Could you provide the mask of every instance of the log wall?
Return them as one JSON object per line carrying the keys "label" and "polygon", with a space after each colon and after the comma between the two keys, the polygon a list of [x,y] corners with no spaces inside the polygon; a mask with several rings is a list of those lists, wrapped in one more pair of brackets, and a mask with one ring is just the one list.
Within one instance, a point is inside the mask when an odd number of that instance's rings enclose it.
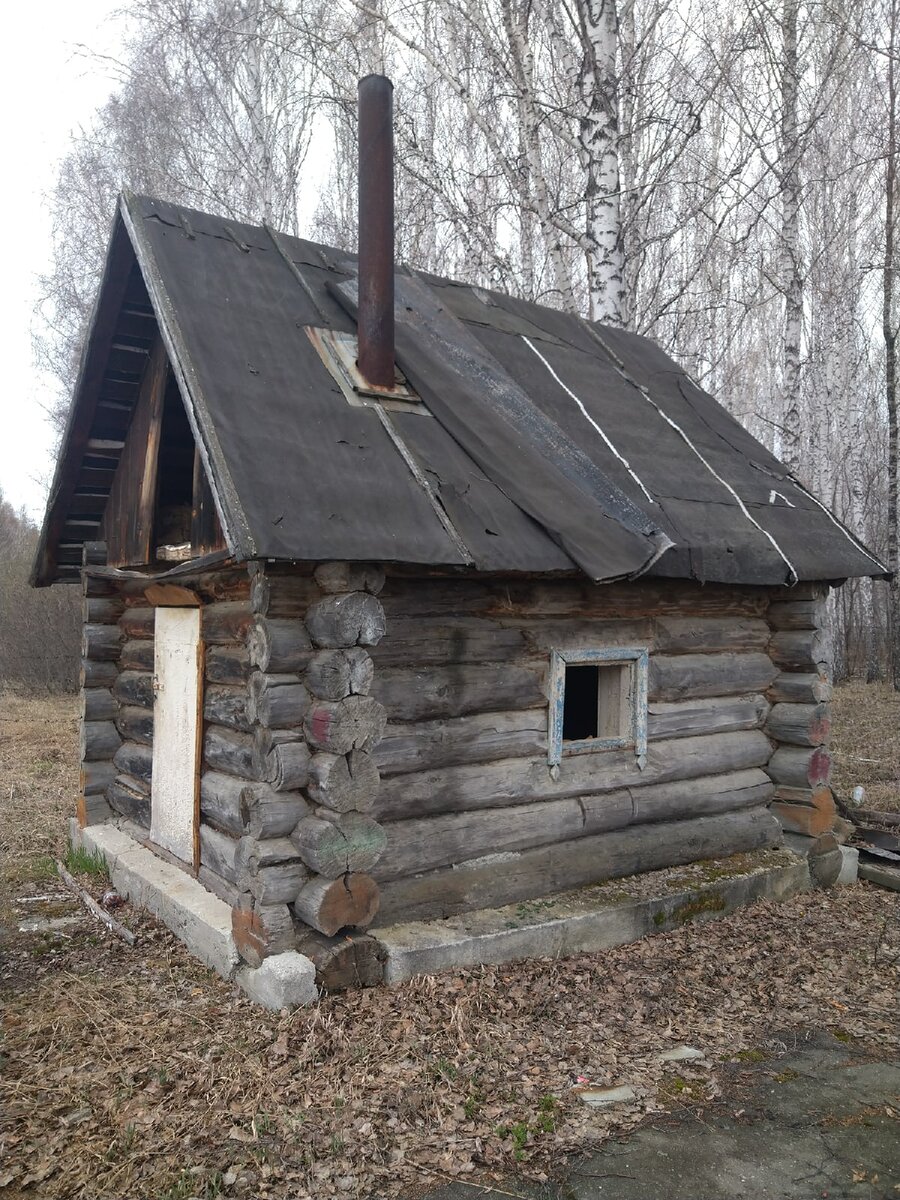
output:
{"label": "log wall", "polygon": [[[233,906],[235,937],[244,960],[256,965],[268,954],[299,947],[317,962],[325,979],[371,982],[380,970],[366,927],[372,922],[445,916],[478,906],[502,904],[641,870],[773,844],[781,837],[769,803],[786,827],[811,832],[834,815],[828,784],[828,661],[821,590],[736,588],[655,579],[600,587],[570,579],[522,581],[427,577],[331,562],[313,570],[258,564],[184,580],[202,605],[206,652],[199,878]],[[148,827],[152,756],[153,606],[143,585],[116,586],[85,576],[84,818],[99,819],[101,804]],[[641,768],[630,749],[564,754],[557,774],[547,762],[550,650],[646,645],[650,652],[646,761]]]}

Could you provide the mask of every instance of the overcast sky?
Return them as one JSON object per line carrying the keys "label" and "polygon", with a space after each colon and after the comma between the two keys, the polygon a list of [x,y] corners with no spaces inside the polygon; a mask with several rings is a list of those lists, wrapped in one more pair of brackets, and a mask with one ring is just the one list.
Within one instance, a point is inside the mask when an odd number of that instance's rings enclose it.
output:
{"label": "overcast sky", "polygon": [[39,519],[43,513],[45,489],[52,466],[53,435],[43,409],[52,396],[53,381],[42,378],[33,366],[30,329],[36,297],[36,277],[49,266],[50,232],[45,196],[53,186],[56,167],[71,141],[114,87],[111,69],[85,56],[80,46],[115,55],[122,29],[114,18],[117,0],[32,0],[10,6],[5,15],[0,90],[6,182],[0,190],[0,214],[3,348],[5,385],[0,403],[0,487],[8,500]]}

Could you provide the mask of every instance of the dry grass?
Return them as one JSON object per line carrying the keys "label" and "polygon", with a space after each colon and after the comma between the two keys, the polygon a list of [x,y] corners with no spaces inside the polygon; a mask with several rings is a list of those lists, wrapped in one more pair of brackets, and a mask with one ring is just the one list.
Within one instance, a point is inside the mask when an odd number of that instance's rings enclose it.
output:
{"label": "dry grass", "polygon": [[[900,896],[860,885],[839,893],[802,895],[780,905],[763,904],[713,924],[695,925],[605,954],[475,971],[324,999],[317,1007],[286,1015],[264,1013],[192,960],[168,932],[126,908],[122,917],[141,934],[133,951],[87,920],[66,938],[12,937],[3,970],[6,1038],[0,1109],[6,1122],[0,1195],[55,1200],[183,1200],[187,1198],[388,1197],[453,1177],[487,1180],[495,1172],[541,1179],[559,1154],[629,1129],[659,1107],[689,1106],[701,1114],[715,1099],[726,1063],[751,1046],[776,1054],[793,1029],[823,1027],[878,1054],[896,1053],[900,1045],[895,1003],[900,985]],[[74,727],[72,705],[6,705],[0,795],[22,800],[13,826],[4,828],[14,874],[4,882],[11,916],[18,896],[48,888],[46,876],[20,869],[58,848],[73,795]],[[580,1077],[602,1084],[632,1083],[640,1100],[610,1112],[585,1109],[572,1091]],[[654,1055],[681,1041],[704,1048],[712,1066],[677,1064],[678,1087]]]}
{"label": "dry grass", "polygon": [[900,811],[900,696],[887,685],[850,682],[835,689],[832,711],[833,715],[832,747],[834,762],[832,785],[843,800],[848,800],[854,787],[861,784],[866,790],[865,808],[887,811]]}

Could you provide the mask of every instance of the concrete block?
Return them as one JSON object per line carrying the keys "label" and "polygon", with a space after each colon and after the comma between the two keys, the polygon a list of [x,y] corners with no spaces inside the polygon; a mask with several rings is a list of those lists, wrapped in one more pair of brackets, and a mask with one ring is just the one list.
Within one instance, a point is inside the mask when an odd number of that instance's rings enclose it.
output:
{"label": "concrete block", "polygon": [[856,883],[858,876],[859,852],[857,848],[841,845],[840,849],[842,858],[842,865],[836,881],[836,886],[844,886]]}
{"label": "concrete block", "polygon": [[278,1010],[315,1004],[319,998],[315,980],[316,970],[311,960],[296,951],[288,951],[267,957],[258,968],[243,967],[237,974],[235,981],[249,997],[267,1009]]}
{"label": "concrete block", "polygon": [[87,826],[81,832],[80,843],[85,849],[103,855],[114,887],[132,903],[156,916],[185,944],[191,953],[227,980],[239,966],[239,958],[232,934],[231,907],[208,891],[192,876],[178,867],[161,859],[114,825]]}

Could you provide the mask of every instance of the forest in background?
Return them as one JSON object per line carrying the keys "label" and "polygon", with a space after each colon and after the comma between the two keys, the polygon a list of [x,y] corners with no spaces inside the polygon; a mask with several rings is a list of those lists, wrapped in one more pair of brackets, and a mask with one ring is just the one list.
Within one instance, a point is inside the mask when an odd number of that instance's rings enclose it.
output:
{"label": "forest in background", "polygon": [[[116,65],[120,84],[63,161],[53,196],[54,263],[44,282],[36,338],[40,359],[58,378],[63,419],[120,186],[351,249],[355,246],[356,80],[373,69],[394,80],[398,257],[419,267],[624,326],[655,338],[892,566],[897,562],[897,480],[895,239],[897,176],[896,64],[900,0],[856,6],[780,0],[334,0],[128,0],[129,38]],[[856,580],[836,594],[836,673],[900,679],[900,588]]]}

